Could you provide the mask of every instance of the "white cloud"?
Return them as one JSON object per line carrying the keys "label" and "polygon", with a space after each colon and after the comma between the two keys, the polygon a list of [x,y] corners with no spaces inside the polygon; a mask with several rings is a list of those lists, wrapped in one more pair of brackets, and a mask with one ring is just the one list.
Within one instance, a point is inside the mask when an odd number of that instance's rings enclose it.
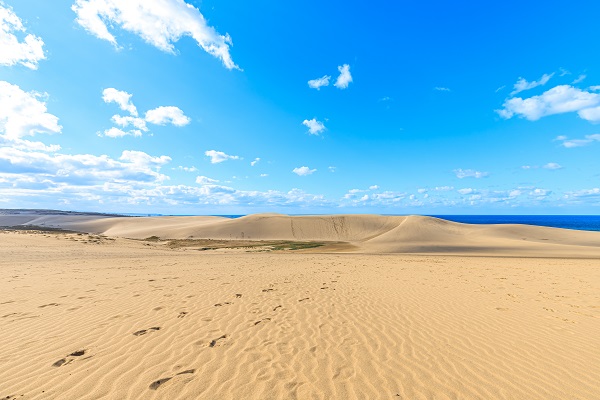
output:
{"label": "white cloud", "polygon": [[587,75],[583,74],[582,74],[572,82],[572,84],[576,84],[581,82],[586,79]]}
{"label": "white cloud", "polygon": [[110,119],[117,125],[123,127],[127,127],[131,125],[138,129],[142,131],[148,131],[147,125],[145,120],[141,118],[132,116],[125,116],[115,115]]}
{"label": "white cloud", "polygon": [[590,86],[588,89],[588,90],[593,91],[600,91],[600,85],[593,85],[595,86]]}
{"label": "white cloud", "polygon": [[266,177],[269,175],[265,173],[262,174],[260,174],[260,177]]}
{"label": "white cloud", "polygon": [[588,145],[594,142],[600,142],[600,134],[593,134],[591,135],[586,135],[584,139],[569,139],[565,136],[559,136],[554,140],[562,141],[561,146],[568,148],[580,147]]}
{"label": "white cloud", "polygon": [[563,113],[573,112],[577,112],[581,118],[593,121],[600,121],[600,112],[596,109],[587,110],[600,104],[600,94],[587,92],[569,85],[560,85],[548,90],[542,94],[525,99],[517,97],[505,100],[503,105],[503,109],[495,111],[503,118],[508,119],[516,115],[523,117],[529,120],[534,121],[546,116]]}
{"label": "white cloud", "polygon": [[336,87],[339,89],[346,89],[353,80],[352,76],[350,72],[350,67],[347,63],[343,65],[338,67],[340,74],[337,79],[334,85]]}
{"label": "white cloud", "polygon": [[522,191],[517,189],[513,190],[511,190],[508,194],[509,198],[514,198],[520,196],[522,193]]}
{"label": "white cloud", "polygon": [[428,192],[427,191],[429,190],[425,188],[420,188],[416,191],[421,194]]}
{"label": "white cloud", "polygon": [[593,107],[595,108],[590,108],[584,109],[578,112],[578,114],[582,119],[587,120],[591,122],[600,122],[600,107]]}
{"label": "white cloud", "polygon": [[32,34],[27,34],[21,42],[14,33],[18,32],[24,33],[26,31],[21,20],[10,7],[5,7],[1,1],[0,4],[0,65],[9,66],[20,64],[30,69],[34,70],[38,68],[38,61],[45,59],[45,55],[43,49],[44,43],[41,38]]}
{"label": "white cloud", "polygon": [[375,190],[379,189],[379,186],[377,185],[373,185],[368,188],[371,190]]}
{"label": "white cloud", "polygon": [[546,197],[549,193],[550,195],[551,191],[543,189],[537,188],[528,193],[530,196],[541,197]]}
{"label": "white cloud", "polygon": [[146,112],[144,118],[139,117],[137,109],[131,100],[132,95],[124,91],[121,91],[114,88],[108,88],[103,90],[103,101],[106,103],[116,103],[122,110],[130,113],[129,116],[114,115],[111,119],[115,124],[123,128],[131,126],[136,128],[128,131],[114,127],[106,130],[99,136],[111,137],[113,138],[127,136],[142,136],[142,132],[148,132],[147,122],[157,125],[162,125],[171,124],[178,127],[184,126],[190,123],[191,119],[184,115],[183,111],[177,107],[173,106],[160,106]]}
{"label": "white cloud", "polygon": [[212,179],[205,176],[198,176],[196,179],[196,183],[200,184],[201,185],[211,185],[219,182],[219,180]]}
{"label": "white cloud", "polygon": [[462,188],[464,189],[459,189],[457,190],[460,194],[465,195],[474,193],[474,189],[470,188]]}
{"label": "white cloud", "polygon": [[138,130],[133,130],[125,131],[115,127],[111,127],[103,132],[102,134],[99,134],[99,136],[103,136],[113,138],[118,138],[128,136],[140,137],[142,136],[142,132]]}
{"label": "white cloud", "polygon": [[161,106],[154,109],[147,111],[145,115],[145,120],[150,123],[158,125],[162,125],[171,124],[175,126],[181,127],[186,125],[190,123],[191,119],[184,115],[183,111],[177,107],[173,106]]}
{"label": "white cloud", "polygon": [[271,210],[276,207],[334,206],[321,195],[309,194],[298,189],[282,192],[273,190],[263,191],[244,191],[212,183],[198,186],[176,185],[164,185],[170,178],[158,172],[160,168],[171,159],[167,156],[153,157],[141,152],[125,151],[118,160],[105,155],[97,156],[86,154],[56,154],[52,155],[36,152],[27,152],[8,147],[0,147],[0,200],[10,205],[37,207],[41,204],[64,204],[68,202],[76,207],[106,211],[112,209],[130,210],[133,205],[146,205],[152,207],[162,207],[166,211],[171,210],[174,205],[186,207],[191,211],[207,205],[212,209],[217,206],[227,206],[238,205]]}
{"label": "white cloud", "polygon": [[587,189],[575,191],[567,192],[565,196],[567,198],[573,198],[577,200],[589,198],[596,201],[600,199],[600,188],[595,188],[591,189]]}
{"label": "white cloud", "polygon": [[220,151],[210,150],[205,152],[206,156],[211,158],[210,162],[213,164],[220,163],[229,160],[237,160],[241,158],[239,156],[235,156],[229,155]]}
{"label": "white cloud", "polygon": [[300,176],[306,176],[311,174],[317,171],[316,169],[310,169],[309,167],[303,166],[302,167],[298,167],[293,169],[292,172]]}
{"label": "white cloud", "polygon": [[27,140],[17,139],[9,139],[2,135],[0,135],[0,146],[9,146],[15,149],[29,151],[57,152],[62,149],[60,145],[46,145],[40,142],[35,142]]}
{"label": "white cloud", "polygon": [[231,39],[228,34],[221,35],[212,27],[208,25],[204,17],[198,9],[182,0],[76,0],[71,9],[77,14],[76,21],[91,34],[117,46],[117,41],[114,35],[110,33],[108,27],[120,26],[124,30],[136,34],[148,43],[165,52],[174,53],[174,43],[184,36],[188,36],[194,39],[203,50],[221,60],[225,67],[229,69],[238,68],[230,56]]}
{"label": "white cloud", "polygon": [[499,87],[494,91],[497,93],[504,89],[506,86],[507,85],[504,85]]}
{"label": "white cloud", "polygon": [[552,170],[562,169],[563,168],[560,164],[552,162],[546,164],[541,168]]}
{"label": "white cloud", "polygon": [[545,74],[537,81],[528,82],[528,81],[521,77],[518,80],[514,85],[514,89],[511,93],[512,96],[522,91],[528,90],[536,87],[544,85],[553,77],[554,73],[550,74]]}
{"label": "white cloud", "polygon": [[435,187],[435,190],[443,192],[451,191],[455,188],[452,186],[443,186],[441,187]]}
{"label": "white cloud", "polygon": [[38,133],[60,133],[62,128],[58,123],[58,117],[47,112],[46,102],[42,100],[48,95],[35,92],[25,92],[18,86],[4,81],[0,81],[0,133],[5,139],[12,140],[20,139],[25,136],[32,136]]}
{"label": "white cloud", "polygon": [[9,147],[0,147],[0,158],[1,172],[29,179],[54,182],[53,186],[64,184],[73,184],[81,186],[86,186],[108,182],[140,182],[144,183],[153,182],[160,182],[170,179],[159,172],[160,167],[169,162],[171,158],[167,156],[154,157],[142,152],[129,150],[123,151],[118,160],[105,155],[98,156],[87,154],[49,154],[36,151],[24,151]]}
{"label": "white cloud", "polygon": [[329,82],[331,78],[331,76],[327,75],[323,76],[323,77],[311,80],[308,81],[308,86],[313,89],[320,90],[321,87],[326,86],[324,87],[329,86]]}
{"label": "white cloud", "polygon": [[470,169],[462,170],[464,169],[455,169],[453,172],[455,173],[457,178],[461,179],[469,177],[478,178],[483,178],[488,176],[490,174],[487,172],[482,172]]}
{"label": "white cloud", "polygon": [[136,108],[131,101],[132,94],[126,93],[128,92],[118,90],[114,88],[107,88],[103,90],[103,100],[105,103],[109,103],[113,102],[117,104],[121,110],[129,112],[133,116],[137,116],[138,113]]}
{"label": "white cloud", "polygon": [[434,90],[439,91],[450,92],[451,90],[449,88],[445,87],[434,87]]}
{"label": "white cloud", "polygon": [[366,190],[358,189],[351,189],[347,192],[351,194],[361,193],[365,191]]}
{"label": "white cloud", "polygon": [[314,118],[310,120],[305,120],[301,123],[305,126],[309,128],[309,133],[313,135],[318,135],[326,129],[323,123]]}
{"label": "white cloud", "polygon": [[329,171],[333,173],[335,172],[337,167],[333,166],[329,166],[328,169]]}
{"label": "white cloud", "polygon": [[256,158],[251,162],[250,163],[251,166],[255,166],[259,161],[260,163],[261,158]]}
{"label": "white cloud", "polygon": [[197,172],[198,170],[195,166],[189,167],[183,166],[179,166],[176,168],[172,168],[174,169],[186,172]]}

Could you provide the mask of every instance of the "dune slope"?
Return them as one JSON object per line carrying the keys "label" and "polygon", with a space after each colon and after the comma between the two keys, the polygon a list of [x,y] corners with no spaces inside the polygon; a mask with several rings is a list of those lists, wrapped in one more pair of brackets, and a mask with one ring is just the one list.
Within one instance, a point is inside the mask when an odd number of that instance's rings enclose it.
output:
{"label": "dune slope", "polygon": [[0,225],[29,224],[120,237],[142,239],[154,236],[164,239],[184,239],[193,238],[239,240],[283,240],[348,242],[353,244],[352,251],[366,253],[432,253],[449,254],[578,257],[600,257],[600,232],[579,231],[522,225],[474,225],[457,223],[430,217],[416,216],[340,215],[322,216],[290,216],[278,214],[257,214],[234,219],[219,217],[105,217],[83,216],[39,216],[32,218],[9,216],[0,216]]}

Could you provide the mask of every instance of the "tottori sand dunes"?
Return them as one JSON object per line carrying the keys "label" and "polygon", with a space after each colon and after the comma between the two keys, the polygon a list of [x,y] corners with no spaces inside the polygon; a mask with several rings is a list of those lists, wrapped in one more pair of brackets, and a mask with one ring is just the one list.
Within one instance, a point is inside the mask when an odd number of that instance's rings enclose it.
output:
{"label": "tottori sand dunes", "polygon": [[0,399],[600,399],[600,233],[514,225],[464,225],[426,217],[392,217],[363,215],[290,217],[276,214],[253,215],[232,220],[218,217],[116,217],[93,215],[47,215],[37,214],[0,214],[0,226],[11,227],[0,231]]}

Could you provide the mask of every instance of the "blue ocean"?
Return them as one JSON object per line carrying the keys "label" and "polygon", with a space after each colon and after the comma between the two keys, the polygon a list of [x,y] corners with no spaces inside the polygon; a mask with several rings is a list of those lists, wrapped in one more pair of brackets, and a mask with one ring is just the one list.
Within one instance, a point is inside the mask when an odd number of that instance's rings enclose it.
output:
{"label": "blue ocean", "polygon": [[[574,215],[429,215],[431,216],[456,222],[474,224],[522,224],[551,227],[579,230],[600,231],[600,216]],[[223,217],[234,218],[242,217],[244,215],[219,215]]]}
{"label": "blue ocean", "polygon": [[522,224],[551,227],[579,230],[600,231],[600,216],[572,215],[433,215],[436,217],[448,220],[462,223],[479,224]]}

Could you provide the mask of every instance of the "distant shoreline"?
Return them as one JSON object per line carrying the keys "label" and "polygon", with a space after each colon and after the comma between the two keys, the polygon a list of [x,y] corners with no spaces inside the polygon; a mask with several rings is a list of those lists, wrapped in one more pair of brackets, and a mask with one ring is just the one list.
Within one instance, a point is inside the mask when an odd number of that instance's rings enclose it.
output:
{"label": "distant shoreline", "polygon": [[[476,224],[519,224],[588,231],[600,231],[600,215],[506,215],[482,214],[465,215],[457,214],[422,214],[422,216],[429,216],[459,223]],[[55,210],[37,209],[0,209],[0,215],[40,215],[71,216],[123,217],[201,217],[205,216],[220,217],[234,219],[253,214],[205,214],[201,215],[191,214],[152,214],[130,213],[109,213]],[[291,216],[326,216],[334,214],[288,214]],[[384,216],[405,216],[409,214],[378,214]]]}

